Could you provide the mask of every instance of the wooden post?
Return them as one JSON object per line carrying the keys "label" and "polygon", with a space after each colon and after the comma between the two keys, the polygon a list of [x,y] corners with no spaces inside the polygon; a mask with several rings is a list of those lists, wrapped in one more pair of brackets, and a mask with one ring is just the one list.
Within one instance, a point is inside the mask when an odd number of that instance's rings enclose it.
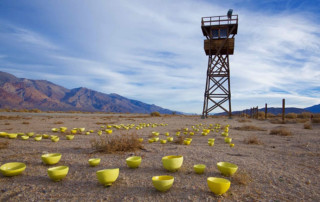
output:
{"label": "wooden post", "polygon": [[258,114],[259,110],[258,105],[256,108],[256,119],[259,119],[259,112]]}
{"label": "wooden post", "polygon": [[282,102],[282,120],[284,123],[285,119],[285,99],[283,99]]}
{"label": "wooden post", "polygon": [[265,119],[267,119],[267,103],[265,103]]}

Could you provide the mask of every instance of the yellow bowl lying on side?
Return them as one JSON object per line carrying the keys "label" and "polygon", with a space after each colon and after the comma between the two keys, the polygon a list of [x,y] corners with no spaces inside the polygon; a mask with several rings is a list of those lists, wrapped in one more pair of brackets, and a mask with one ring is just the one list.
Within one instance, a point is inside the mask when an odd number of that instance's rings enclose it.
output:
{"label": "yellow bowl lying on side", "polygon": [[8,133],[6,132],[0,132],[0,137],[7,137]]}
{"label": "yellow bowl lying on side", "polygon": [[54,132],[58,132],[60,130],[57,128],[52,128],[51,131]]}
{"label": "yellow bowl lying on side", "polygon": [[42,140],[42,136],[38,136],[34,138],[36,142],[37,141],[41,141]]}
{"label": "yellow bowl lying on side", "polygon": [[195,165],[194,166],[194,170],[197,174],[201,174],[204,173],[206,166],[207,165],[201,164],[197,164]]}
{"label": "yellow bowl lying on side", "polygon": [[8,135],[9,139],[16,139],[18,135],[17,133],[9,133]]}
{"label": "yellow bowl lying on side", "polygon": [[119,168],[115,168],[113,169],[106,169],[97,171],[96,174],[97,177],[99,182],[105,186],[111,186],[113,182],[115,182],[117,179],[119,175]]}
{"label": "yellow bowl lying on side", "polygon": [[166,156],[162,158],[162,161],[164,168],[168,170],[169,171],[174,172],[176,171],[182,166],[183,162],[183,156],[179,155],[178,156],[172,155],[168,156]]}
{"label": "yellow bowl lying on side", "polygon": [[142,159],[140,156],[130,156],[132,157],[128,157],[126,160],[126,164],[127,162],[128,167],[133,168],[138,168],[141,163]]}
{"label": "yellow bowl lying on side", "polygon": [[72,140],[74,137],[74,135],[66,135],[66,139],[68,140]]}
{"label": "yellow bowl lying on side", "polygon": [[22,138],[21,139],[25,140],[29,139],[29,136],[25,135],[20,137]]}
{"label": "yellow bowl lying on side", "polygon": [[230,176],[234,174],[237,171],[238,167],[237,165],[227,162],[218,162],[217,165],[218,169],[222,174],[226,176]]}
{"label": "yellow bowl lying on side", "polygon": [[43,138],[46,139],[50,138],[49,137],[49,135],[47,134],[43,134]]}
{"label": "yellow bowl lying on side", "polygon": [[174,177],[173,176],[169,176],[163,175],[165,176],[153,176],[152,179],[153,184],[155,188],[159,191],[164,192],[168,190],[172,187],[174,181]]}
{"label": "yellow bowl lying on side", "polygon": [[169,142],[173,142],[173,137],[167,137],[167,141]]}
{"label": "yellow bowl lying on side", "polygon": [[217,195],[221,195],[225,193],[230,188],[230,184],[231,184],[229,180],[223,178],[209,177],[207,179],[208,186],[211,191],[215,194]]}
{"label": "yellow bowl lying on side", "polygon": [[20,174],[26,169],[26,165],[24,163],[16,162],[11,162],[9,163],[3,164],[0,168],[0,172],[5,176],[15,176]]}
{"label": "yellow bowl lying on side", "polygon": [[184,140],[183,143],[185,145],[190,145],[191,144],[191,140]]}
{"label": "yellow bowl lying on side", "polygon": [[167,140],[160,140],[161,145],[162,144],[166,144],[167,142]]}
{"label": "yellow bowl lying on side", "polygon": [[52,137],[51,140],[53,142],[58,142],[60,138],[58,137]]}
{"label": "yellow bowl lying on side", "polygon": [[88,160],[90,166],[94,166],[92,167],[99,165],[101,160],[100,158],[93,158]]}
{"label": "yellow bowl lying on side", "polygon": [[58,163],[60,160],[62,155],[59,153],[50,153],[46,154],[43,154],[41,157],[41,158],[43,162],[44,163],[49,165],[53,165]]}
{"label": "yellow bowl lying on side", "polygon": [[48,169],[47,171],[50,178],[54,181],[59,181],[66,177],[67,173],[68,175],[69,167],[67,166],[56,166],[58,167],[53,167]]}
{"label": "yellow bowl lying on side", "polygon": [[224,143],[231,143],[232,142],[232,138],[228,137],[225,137],[224,141],[226,142]]}
{"label": "yellow bowl lying on side", "polygon": [[154,139],[148,139],[149,144],[150,143],[153,143],[154,141]]}

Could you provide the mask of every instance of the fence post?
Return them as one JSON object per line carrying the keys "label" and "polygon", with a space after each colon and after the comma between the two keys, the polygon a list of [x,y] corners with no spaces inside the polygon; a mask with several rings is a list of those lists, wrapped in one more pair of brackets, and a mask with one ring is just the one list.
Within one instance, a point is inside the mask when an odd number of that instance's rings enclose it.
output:
{"label": "fence post", "polygon": [[267,119],[267,103],[265,103],[265,119]]}
{"label": "fence post", "polygon": [[258,105],[256,108],[256,119],[259,119],[259,112],[258,114],[259,110]]}
{"label": "fence post", "polygon": [[282,102],[282,120],[284,123],[285,119],[285,99],[283,99]]}

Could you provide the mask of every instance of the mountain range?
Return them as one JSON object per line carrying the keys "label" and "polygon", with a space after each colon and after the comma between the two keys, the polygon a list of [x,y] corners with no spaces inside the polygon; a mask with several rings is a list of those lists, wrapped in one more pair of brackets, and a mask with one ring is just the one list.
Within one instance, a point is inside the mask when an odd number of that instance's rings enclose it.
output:
{"label": "mountain range", "polygon": [[97,111],[104,112],[127,113],[149,113],[157,111],[163,114],[171,114],[175,112],[152,104],[147,104],[140,101],[129,99],[114,93],[106,94],[85,88],[82,87],[73,89],[68,89],[45,80],[34,80],[22,78],[18,78],[11,74],[0,71],[0,108],[19,109],[39,109],[43,111],[80,111],[93,112]]}

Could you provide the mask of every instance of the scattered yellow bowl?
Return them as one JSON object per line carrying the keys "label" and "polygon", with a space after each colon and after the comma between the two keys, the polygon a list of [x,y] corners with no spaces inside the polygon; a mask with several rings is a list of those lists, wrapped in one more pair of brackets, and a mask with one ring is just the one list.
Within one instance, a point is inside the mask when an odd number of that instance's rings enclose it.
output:
{"label": "scattered yellow bowl", "polygon": [[234,144],[232,143],[229,144],[230,147],[234,147]]}
{"label": "scattered yellow bowl", "polygon": [[8,135],[9,139],[16,139],[18,135],[17,133],[9,133]]}
{"label": "scattered yellow bowl", "polygon": [[42,140],[42,136],[38,136],[34,138],[36,142],[37,141],[41,141]]}
{"label": "scattered yellow bowl", "polygon": [[25,140],[29,139],[29,136],[25,135],[20,137],[22,138],[21,139]]}
{"label": "scattered yellow bowl", "polygon": [[197,174],[201,174],[204,173],[206,166],[207,165],[201,164],[197,164],[195,165],[194,166],[194,170]]}
{"label": "scattered yellow bowl", "polygon": [[129,166],[127,167],[134,168],[138,168],[141,163],[142,159],[140,156],[131,156],[133,157],[128,157],[126,160],[127,165]]}
{"label": "scattered yellow bowl", "polygon": [[162,158],[162,161],[164,168],[168,170],[169,171],[174,172],[176,171],[182,166],[183,162],[183,156],[179,155],[178,156],[172,155],[168,156],[166,156]]}
{"label": "scattered yellow bowl", "polygon": [[58,142],[60,138],[58,137],[52,137],[51,140],[53,142]]}
{"label": "scattered yellow bowl", "polygon": [[225,137],[224,141],[226,142],[224,143],[231,143],[232,142],[232,138],[228,137]]}
{"label": "scattered yellow bowl", "polygon": [[153,138],[154,142],[155,142],[159,141],[159,137],[155,137]]}
{"label": "scattered yellow bowl", "polygon": [[162,144],[166,144],[167,142],[167,140],[160,140],[161,145]]}
{"label": "scattered yellow bowl", "polygon": [[119,175],[119,168],[116,168],[112,169],[106,169],[97,171],[96,174],[97,177],[99,182],[105,186],[111,186],[113,182],[115,182]]}
{"label": "scattered yellow bowl", "polygon": [[93,158],[88,160],[90,166],[94,167],[95,166],[99,165],[101,160],[100,158]]}
{"label": "scattered yellow bowl", "polygon": [[43,154],[41,157],[41,158],[43,162],[44,163],[49,165],[53,165],[58,163],[60,160],[62,155],[59,153],[50,153],[46,154]]}
{"label": "scattered yellow bowl", "polygon": [[214,141],[209,141],[208,144],[210,146],[214,146]]}
{"label": "scattered yellow bowl", "polygon": [[69,132],[71,132],[71,134],[75,134],[79,131],[77,129],[73,129]]}
{"label": "scattered yellow bowl", "polygon": [[230,184],[231,184],[229,180],[223,178],[209,177],[207,179],[208,186],[211,191],[215,194],[217,195],[221,195],[225,193],[230,188]]}
{"label": "scattered yellow bowl", "polygon": [[215,139],[216,138],[210,138],[209,137],[208,142],[211,141],[213,141],[214,143]]}
{"label": "scattered yellow bowl", "polygon": [[137,139],[140,141],[138,142],[143,142],[144,139],[142,138]]}
{"label": "scattered yellow bowl", "polygon": [[188,145],[192,144],[191,143],[191,140],[185,140],[184,139],[183,144]]}
{"label": "scattered yellow bowl", "polygon": [[113,130],[109,129],[107,130],[106,131],[107,134],[112,134]]}
{"label": "scattered yellow bowl", "polygon": [[173,142],[173,137],[167,137],[167,141],[169,142]]}
{"label": "scattered yellow bowl", "polygon": [[74,135],[66,135],[66,139],[69,140],[70,140],[74,139]]}
{"label": "scattered yellow bowl", "polygon": [[85,130],[85,128],[79,128],[80,133],[81,132],[84,132]]}
{"label": "scattered yellow bowl", "polygon": [[150,143],[153,143],[154,141],[154,139],[148,139],[149,144]]}
{"label": "scattered yellow bowl", "polygon": [[222,174],[226,176],[230,176],[234,174],[237,171],[238,167],[237,165],[227,162],[218,162],[217,165],[218,169]]}
{"label": "scattered yellow bowl", "polygon": [[163,175],[165,176],[153,176],[152,179],[153,184],[155,188],[159,191],[164,192],[168,190],[172,187],[174,181],[174,177],[173,176],[169,176]]}
{"label": "scattered yellow bowl", "polygon": [[67,128],[68,127],[60,127],[60,132],[64,133],[65,131],[66,133]]}
{"label": "scattered yellow bowl", "polygon": [[26,134],[27,136],[32,137],[34,134],[34,132],[30,132]]}
{"label": "scattered yellow bowl", "polygon": [[58,132],[60,130],[57,128],[52,128],[51,131],[54,132]]}
{"label": "scattered yellow bowl", "polygon": [[47,134],[43,134],[43,136],[42,136],[44,139],[48,139],[49,137],[49,135]]}
{"label": "scattered yellow bowl", "polygon": [[5,176],[15,176],[20,174],[26,169],[26,165],[24,163],[16,162],[11,162],[9,163],[3,164],[0,168],[0,172]]}
{"label": "scattered yellow bowl", "polygon": [[47,172],[50,178],[54,181],[59,181],[66,177],[67,173],[68,175],[69,167],[67,166],[56,166],[58,167],[53,167],[48,169]]}
{"label": "scattered yellow bowl", "polygon": [[6,132],[0,132],[0,137],[7,137],[8,133]]}

